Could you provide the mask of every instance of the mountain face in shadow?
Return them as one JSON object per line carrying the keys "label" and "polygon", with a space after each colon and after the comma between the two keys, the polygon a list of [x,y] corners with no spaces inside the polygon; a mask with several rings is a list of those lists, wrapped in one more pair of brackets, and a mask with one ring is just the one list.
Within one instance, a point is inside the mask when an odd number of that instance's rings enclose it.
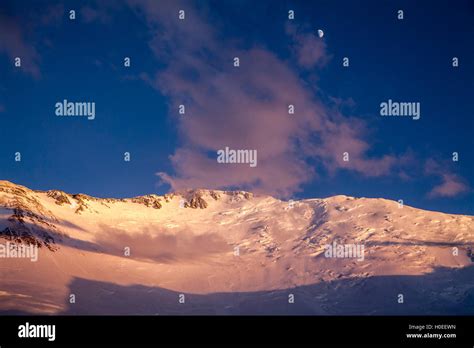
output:
{"label": "mountain face in shadow", "polygon": [[286,202],[267,196],[238,191],[192,190],[162,196],[148,195],[127,199],[97,198],[82,194],[70,194],[60,191],[36,191],[0,180],[0,245],[32,245],[38,248],[37,262],[24,257],[2,256],[0,247],[0,312],[4,314],[146,314],[155,315],[196,314],[361,315],[474,314],[474,278],[473,273],[474,217],[420,210],[388,200],[341,196]]}
{"label": "mountain face in shadow", "polygon": [[[471,315],[474,311],[474,265],[458,270],[440,268],[429,274],[418,276],[380,276],[357,280],[349,279],[326,282],[287,289],[268,291],[197,294],[181,293],[162,288],[137,285],[124,286],[78,278],[73,279],[69,286],[70,292],[76,295],[77,303],[67,303],[64,310],[57,314],[66,315],[100,315],[105,313],[112,315],[421,315],[441,315],[446,314]],[[397,298],[400,293],[404,293],[404,300],[401,304]],[[12,312],[2,312],[2,314],[32,314],[27,312],[18,313]]]}

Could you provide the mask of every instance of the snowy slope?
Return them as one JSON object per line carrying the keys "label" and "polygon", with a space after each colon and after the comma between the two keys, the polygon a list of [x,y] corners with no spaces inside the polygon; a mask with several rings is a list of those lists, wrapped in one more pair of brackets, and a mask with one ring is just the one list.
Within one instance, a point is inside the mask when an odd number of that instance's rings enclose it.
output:
{"label": "snowy slope", "polygon": [[[0,180],[0,244],[12,241],[40,246],[38,262],[15,258],[0,258],[0,313],[98,314],[431,314],[474,314],[474,277],[470,251],[474,243],[474,217],[420,210],[385,199],[371,199],[342,196],[289,202],[245,192],[198,190],[160,196],[150,195],[127,199],[100,199],[81,194],[73,195],[58,191],[41,192]],[[335,243],[364,245],[364,260],[349,257],[327,258],[324,246]],[[404,298],[404,303],[398,303],[400,293]],[[71,294],[75,295],[75,303],[70,303]]]}

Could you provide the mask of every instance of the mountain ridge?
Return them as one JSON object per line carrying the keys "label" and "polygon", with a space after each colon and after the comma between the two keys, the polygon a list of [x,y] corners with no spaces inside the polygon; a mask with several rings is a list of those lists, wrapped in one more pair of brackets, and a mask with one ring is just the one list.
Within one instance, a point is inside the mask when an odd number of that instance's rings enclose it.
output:
{"label": "mountain ridge", "polygon": [[[358,198],[340,195],[327,198],[286,201],[263,195],[255,195],[242,191],[194,190],[160,196],[150,195],[121,199],[97,198],[83,194],[69,194],[59,190],[37,191],[5,181],[0,181],[0,241],[37,245],[40,249],[38,262],[21,259],[0,259],[0,291],[10,295],[0,296],[0,311],[33,311],[39,313],[60,313],[70,306],[65,300],[72,289],[68,288],[74,279],[85,279],[87,284],[108,284],[121,287],[136,285],[141,287],[167,289],[176,293],[262,293],[294,288],[323,289],[337,285],[339,280],[345,280],[344,284],[356,287],[375,277],[422,276],[441,268],[455,271],[472,266],[472,247],[474,243],[474,217],[421,210],[384,199]],[[457,302],[469,303],[474,280],[454,285],[446,279],[433,287],[443,286],[439,293],[450,293],[452,300],[447,308],[455,308]],[[104,314],[112,313],[113,293],[98,311]],[[423,294],[427,299],[436,300],[437,295]],[[335,247],[331,257],[326,250]],[[85,303],[80,313],[88,311]],[[330,288],[327,297],[336,289]],[[312,294],[317,298],[324,295]],[[335,252],[341,247],[342,253]]]}

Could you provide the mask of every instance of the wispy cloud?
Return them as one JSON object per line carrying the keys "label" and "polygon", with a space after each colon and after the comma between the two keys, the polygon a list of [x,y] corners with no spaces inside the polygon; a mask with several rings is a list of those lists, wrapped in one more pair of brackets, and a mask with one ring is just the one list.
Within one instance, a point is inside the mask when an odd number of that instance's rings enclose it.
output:
{"label": "wispy cloud", "polygon": [[452,174],[443,174],[442,177],[442,183],[432,189],[429,194],[430,197],[452,197],[468,191],[468,186],[462,182],[461,178],[456,175]]}
{"label": "wispy cloud", "polygon": [[[21,58],[21,71],[32,76],[33,78],[37,79],[41,77],[40,63],[41,59],[37,46],[38,42],[35,41],[35,32],[39,27],[54,26],[58,26],[63,20],[65,13],[65,9],[63,4],[60,3],[45,7],[40,13],[29,13],[27,16],[28,21],[21,17],[14,17],[0,11],[0,53],[7,54],[11,62],[13,68],[15,58]],[[47,45],[51,45],[49,40],[45,38],[44,43]]]}
{"label": "wispy cloud", "polygon": [[328,62],[329,58],[326,49],[326,45],[322,38],[320,38],[313,33],[301,31],[296,25],[286,24],[286,33],[293,39],[293,53],[295,56],[297,63],[302,67],[306,69],[311,69],[317,66],[323,66]]}
{"label": "wispy cloud", "polygon": [[6,53],[10,58],[12,66],[14,66],[14,59],[17,57],[21,58],[22,68],[23,71],[31,75],[35,78],[39,78],[41,75],[39,67],[39,54],[33,45],[26,42],[21,26],[15,19],[7,16],[0,13],[0,52]]}
{"label": "wispy cloud", "polygon": [[453,197],[468,192],[470,188],[463,178],[449,171],[446,166],[439,163],[432,159],[425,162],[425,173],[428,175],[433,175],[438,177],[441,181],[438,185],[434,186],[430,192],[428,193],[428,197],[432,198],[445,197]]}

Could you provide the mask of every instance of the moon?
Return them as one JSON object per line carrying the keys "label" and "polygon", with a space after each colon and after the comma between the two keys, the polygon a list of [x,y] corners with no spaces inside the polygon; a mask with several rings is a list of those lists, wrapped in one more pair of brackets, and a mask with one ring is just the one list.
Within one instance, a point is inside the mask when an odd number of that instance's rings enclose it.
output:
{"label": "moon", "polygon": [[317,33],[318,31],[318,35],[321,39],[324,35],[324,31],[320,29],[318,29]]}

